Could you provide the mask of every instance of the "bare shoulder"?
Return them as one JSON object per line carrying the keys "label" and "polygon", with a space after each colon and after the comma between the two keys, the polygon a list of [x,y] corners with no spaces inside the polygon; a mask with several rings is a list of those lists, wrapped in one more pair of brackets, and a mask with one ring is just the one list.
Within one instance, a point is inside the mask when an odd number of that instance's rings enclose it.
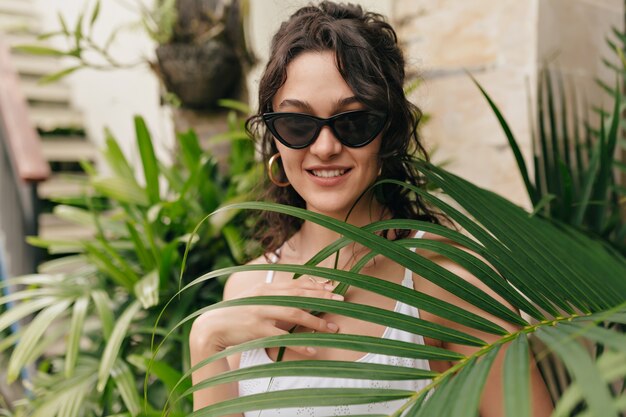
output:
{"label": "bare shoulder", "polygon": [[[223,299],[225,300],[237,298],[245,291],[251,287],[265,282],[265,278],[268,272],[264,271],[241,271],[232,274],[228,279],[225,285],[224,290]],[[250,265],[268,264],[267,259],[263,255],[245,264]]]}

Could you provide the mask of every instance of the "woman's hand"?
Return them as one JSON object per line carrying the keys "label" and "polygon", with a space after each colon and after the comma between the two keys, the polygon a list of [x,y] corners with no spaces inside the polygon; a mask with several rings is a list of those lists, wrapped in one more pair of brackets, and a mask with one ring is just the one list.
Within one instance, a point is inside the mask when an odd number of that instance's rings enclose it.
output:
{"label": "woman's hand", "polygon": [[[238,306],[215,309],[200,315],[194,322],[190,336],[191,350],[199,356],[205,357],[229,347],[253,340],[271,336],[286,334],[288,329],[295,325],[320,332],[335,332],[339,329],[336,324],[328,322],[322,318],[314,316],[310,312],[297,308],[262,305],[256,306]],[[310,297],[328,299],[343,300],[343,296],[332,293],[332,286],[303,278],[284,282],[259,284],[247,290],[237,293],[237,298],[243,298],[257,296],[287,296]],[[296,346],[291,346],[287,348],[304,355],[313,355],[316,351],[310,347]]]}

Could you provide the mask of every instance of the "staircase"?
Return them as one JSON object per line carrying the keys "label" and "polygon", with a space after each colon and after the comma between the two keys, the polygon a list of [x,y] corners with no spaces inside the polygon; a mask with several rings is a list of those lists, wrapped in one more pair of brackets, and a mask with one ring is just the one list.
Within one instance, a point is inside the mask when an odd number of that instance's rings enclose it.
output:
{"label": "staircase", "polygon": [[[39,84],[38,80],[43,76],[57,71],[63,68],[58,57],[33,55],[12,51],[12,61],[20,76],[21,88],[28,101],[30,118],[40,135],[44,154],[52,169],[52,175],[50,179],[40,184],[38,188],[38,195],[42,202],[43,212],[39,217],[39,235],[46,239],[66,239],[86,237],[90,235],[90,231],[58,218],[50,213],[55,201],[79,196],[86,176],[78,163],[82,160],[95,162],[97,150],[86,135],[81,112],[72,106],[70,87],[61,80],[50,84]],[[42,41],[37,39],[41,29],[35,2],[31,0],[0,0],[0,34],[9,45],[41,45]]]}

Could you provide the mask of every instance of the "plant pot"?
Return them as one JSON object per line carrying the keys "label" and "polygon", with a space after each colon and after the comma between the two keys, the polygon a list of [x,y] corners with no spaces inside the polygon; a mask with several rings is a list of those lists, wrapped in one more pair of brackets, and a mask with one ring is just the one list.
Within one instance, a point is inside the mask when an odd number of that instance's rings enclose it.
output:
{"label": "plant pot", "polygon": [[160,75],[167,90],[179,98],[183,107],[199,109],[215,107],[218,99],[237,97],[242,68],[237,55],[229,46],[218,40],[211,39],[201,44],[173,43],[159,46],[156,51]]}

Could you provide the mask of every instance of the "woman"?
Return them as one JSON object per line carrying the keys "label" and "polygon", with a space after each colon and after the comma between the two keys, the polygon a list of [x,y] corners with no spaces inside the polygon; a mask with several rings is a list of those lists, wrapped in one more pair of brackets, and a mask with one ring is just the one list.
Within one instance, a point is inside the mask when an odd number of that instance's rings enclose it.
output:
{"label": "woman", "polygon": [[[365,12],[358,6],[322,2],[299,10],[283,23],[273,39],[270,58],[260,83],[258,115],[250,119],[248,126],[253,134],[261,133],[261,149],[268,173],[267,196],[270,200],[301,207],[361,226],[383,219],[408,218],[437,222],[437,217],[422,204],[397,188],[384,186],[379,193],[366,190],[380,178],[391,178],[416,184],[422,182],[411,164],[410,154],[425,153],[415,130],[421,113],[404,96],[404,62],[393,28],[379,15]],[[241,306],[209,311],[194,322],[190,338],[193,365],[222,349],[252,340],[286,333],[295,324],[298,331],[338,332],[391,338],[442,347],[468,355],[476,348],[451,344],[333,314],[314,315],[302,309],[268,306]],[[265,217],[263,242],[266,254],[250,263],[270,263],[301,264],[339,237],[335,233],[310,222],[299,222],[287,216],[268,213]],[[264,295],[301,296],[343,300],[333,292],[333,283],[306,276],[296,280],[288,273],[251,271],[233,274],[225,286],[224,299]],[[265,379],[226,384],[196,392],[193,400],[196,409],[231,398],[280,389],[330,387],[382,387],[381,381],[328,378],[274,378],[270,387]],[[357,361],[397,364],[441,371],[449,368],[450,363],[390,357],[329,348],[288,347],[282,360],[317,359]],[[409,287],[472,311],[477,309],[380,255],[368,263],[362,273]],[[351,287],[345,295],[349,301],[397,311],[460,329],[488,341],[495,336],[476,331],[358,288]],[[277,360],[278,348],[251,351],[209,364],[192,375],[194,383],[229,370],[271,362]],[[262,411],[261,416],[288,415],[328,416],[394,412],[403,402],[397,401],[383,404]],[[481,407],[482,417],[502,416],[501,354],[487,384]],[[341,251],[338,266],[348,270],[367,251],[354,243]],[[427,256],[497,298],[488,288],[457,265],[424,251]],[[548,415],[550,400],[542,389],[534,394],[534,416]],[[385,235],[390,239],[406,237],[441,239],[437,236],[405,230],[392,230]],[[395,388],[418,390],[430,381],[399,381],[383,385]],[[493,322],[513,331],[510,324],[492,317]],[[333,267],[334,257],[321,262],[321,266]],[[536,370],[531,377],[540,382]],[[246,417],[260,413],[245,413]]]}

